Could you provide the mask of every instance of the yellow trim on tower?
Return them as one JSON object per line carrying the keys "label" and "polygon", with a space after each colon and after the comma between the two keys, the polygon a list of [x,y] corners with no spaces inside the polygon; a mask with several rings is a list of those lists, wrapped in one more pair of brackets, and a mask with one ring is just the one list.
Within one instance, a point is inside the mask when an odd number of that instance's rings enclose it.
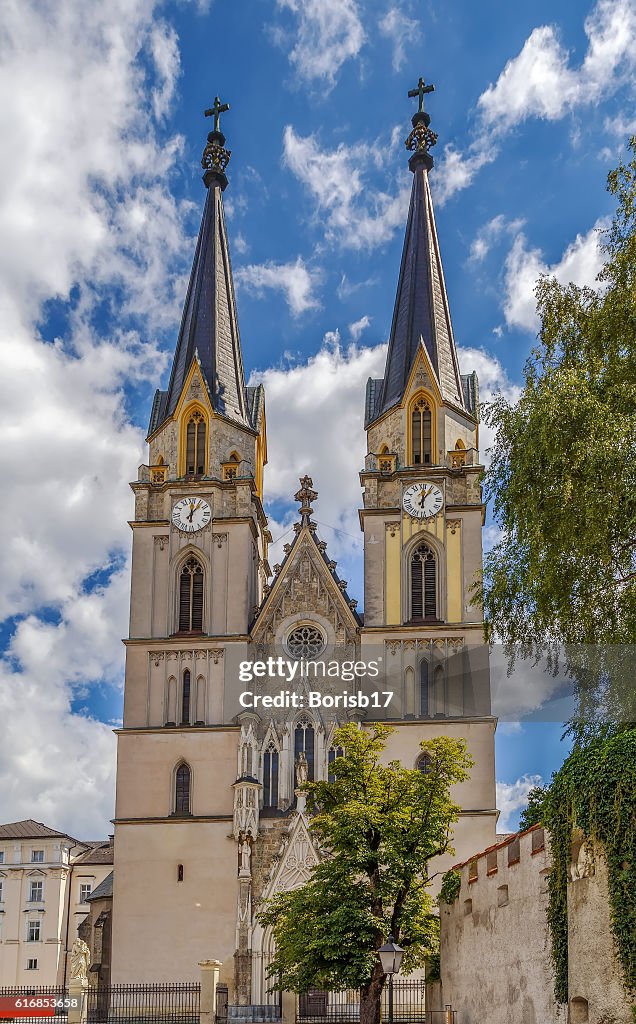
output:
{"label": "yellow trim on tower", "polygon": [[204,419],[206,436],[204,466],[203,476],[209,475],[210,429],[210,414],[204,404],[197,400],[192,400],[184,405],[178,419],[179,441],[178,464],[178,477],[186,476],[186,468],[187,426],[193,413],[200,412]]}

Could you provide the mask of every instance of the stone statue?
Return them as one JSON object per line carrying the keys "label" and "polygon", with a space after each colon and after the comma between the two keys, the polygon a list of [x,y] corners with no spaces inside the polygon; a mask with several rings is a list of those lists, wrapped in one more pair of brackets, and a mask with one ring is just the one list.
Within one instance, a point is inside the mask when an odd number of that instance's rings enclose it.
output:
{"label": "stone statue", "polygon": [[241,838],[239,847],[240,861],[240,874],[249,876],[251,873],[250,865],[251,859],[251,844],[245,835]]}
{"label": "stone statue", "polygon": [[87,980],[88,971],[90,963],[91,955],[88,945],[81,938],[76,938],[73,943],[71,954],[70,979],[75,980],[83,981]]}
{"label": "stone statue", "polygon": [[579,849],[577,859],[571,863],[570,873],[572,881],[574,881],[588,877],[592,877],[595,872],[595,868],[593,851],[589,843],[583,842]]}
{"label": "stone statue", "polygon": [[308,780],[308,763],[304,752],[300,752],[296,762],[296,782],[298,787],[303,786]]}

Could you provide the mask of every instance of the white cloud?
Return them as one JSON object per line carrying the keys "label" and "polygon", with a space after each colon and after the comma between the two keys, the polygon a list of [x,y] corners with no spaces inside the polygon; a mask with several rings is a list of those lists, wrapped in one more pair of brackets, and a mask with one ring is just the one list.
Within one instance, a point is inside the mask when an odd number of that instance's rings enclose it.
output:
{"label": "white cloud", "polygon": [[380,33],[393,42],[392,66],[394,71],[399,71],[402,67],[406,58],[406,49],[408,45],[412,45],[418,41],[420,37],[419,22],[407,17],[399,7],[394,6],[389,9],[379,23]]}
{"label": "white cloud", "polygon": [[355,342],[358,342],[361,335],[370,325],[372,319],[367,315],[363,315],[361,318],[349,325],[349,332]]}
{"label": "white cloud", "polygon": [[410,192],[410,184],[405,184],[392,193],[367,187],[362,170],[369,164],[382,167],[386,156],[381,147],[364,143],[348,146],[342,143],[332,151],[321,149],[314,135],[304,137],[297,135],[292,126],[286,126],[283,138],[285,164],[308,189],[316,202],[316,212],[325,228],[326,238],[346,248],[359,249],[370,249],[389,240],[397,228],[404,225]]}
{"label": "white cloud", "polygon": [[517,234],[524,225],[523,219],[507,220],[503,214],[499,214],[482,226],[478,231],[471,245],[469,257],[472,262],[481,262],[487,255],[495,243],[505,234]]}
{"label": "white cloud", "polygon": [[277,0],[277,6],[291,11],[297,16],[297,33],[288,57],[299,79],[311,82],[320,81],[322,88],[334,88],[341,66],[348,60],[357,57],[365,41],[365,35],[356,0]]}
{"label": "white cloud", "polygon": [[[79,0],[61,0],[52,7],[29,1],[5,6],[0,47],[0,120],[5,152],[0,168],[0,309],[0,470],[4,485],[4,511],[12,530],[5,546],[0,595],[0,618],[19,615],[7,657],[0,664],[0,781],[5,819],[33,816],[82,836],[105,834],[113,809],[114,741],[109,727],[74,711],[73,701],[98,681],[120,682],[123,658],[119,639],[125,628],[129,573],[121,568],[128,552],[132,504],[127,485],[143,455],[143,432],[127,420],[124,385],[155,382],[166,364],[152,333],[175,322],[185,252],[190,248],[184,224],[189,205],[175,203],[164,183],[181,150],[180,139],[159,137],[157,118],[165,117],[180,72],[176,37],[150,0],[119,0],[91,9]],[[43,340],[38,326],[45,301],[61,299],[61,339]],[[107,581],[96,592],[87,581],[94,572]],[[144,314],[144,343],[136,330],[140,313]]]}
{"label": "white cloud", "polygon": [[257,295],[262,295],[265,290],[278,290],[282,292],[293,316],[297,316],[320,305],[313,291],[321,279],[318,270],[309,270],[300,256],[295,261],[283,264],[270,261],[263,264],[255,264],[237,269],[234,276],[237,284],[252,290]]}
{"label": "white cloud", "polygon": [[600,0],[584,23],[589,48],[579,68],[571,66],[570,55],[562,45],[553,26],[541,26],[532,31],[518,56],[508,62],[495,84],[490,86],[479,98],[478,105],[484,124],[498,131],[505,131],[532,115],[552,120],[559,119],[575,107],[593,104],[615,92],[636,67],[636,7],[633,0]]}
{"label": "white cloud", "polygon": [[526,807],[528,803],[528,796],[531,789],[544,783],[541,775],[530,775],[526,774],[512,783],[500,782],[496,783],[497,801],[497,806],[501,812],[497,825],[498,832],[503,833],[510,831],[512,827],[511,817]]}
{"label": "white cloud", "polygon": [[535,287],[540,275],[554,276],[563,286],[571,282],[581,286],[597,287],[596,278],[603,264],[603,254],[599,248],[600,233],[606,225],[606,220],[600,220],[584,235],[577,235],[575,239],[567,248],[558,262],[550,265],[545,262],[541,250],[529,247],[525,235],[521,232],[516,238],[506,260],[504,273],[505,283],[505,293],[503,301],[504,314],[508,325],[535,332],[539,323],[536,311]]}
{"label": "white cloud", "polygon": [[480,169],[495,160],[498,154],[498,148],[486,140],[481,140],[469,147],[465,156],[450,143],[445,146],[441,157],[436,158],[432,180],[434,184],[434,198],[441,207],[451,196],[469,186]]}

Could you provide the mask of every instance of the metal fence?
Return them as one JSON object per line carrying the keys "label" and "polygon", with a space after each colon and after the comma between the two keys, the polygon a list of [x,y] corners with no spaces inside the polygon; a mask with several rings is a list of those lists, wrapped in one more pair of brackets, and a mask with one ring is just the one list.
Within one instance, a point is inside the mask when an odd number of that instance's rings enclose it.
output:
{"label": "metal fence", "polygon": [[[425,1000],[425,982],[422,980],[393,982],[392,1011],[390,1015],[390,993],[388,985],[383,989],[381,1010],[383,1022],[387,1022],[391,1016],[395,1024],[456,1024],[455,1012],[445,1010],[435,1011],[426,1009]],[[298,1019],[299,1024],[357,1024],[360,1018],[360,991],[352,989],[339,992],[329,992],[322,990],[312,990],[299,998]]]}
{"label": "metal fence", "polygon": [[166,983],[162,984],[125,984],[100,987],[88,990],[88,1024],[174,1024],[199,1024],[200,1010],[200,983]]}
{"label": "metal fence", "polygon": [[[11,1019],[28,1024],[42,1024],[43,1020],[53,1021],[53,1024],[66,1024],[67,1016],[67,1007],[64,1005],[68,998],[68,991],[62,986],[8,986],[0,988],[0,1006],[2,1006],[2,1015],[5,1021]],[[34,1016],[23,1016],[26,1001],[27,1008],[31,1005],[35,1009],[42,1006],[44,1000],[49,1007],[53,1001],[53,1013],[43,1017],[41,1012]],[[10,1012],[5,1001],[20,999],[22,1005],[14,1018],[3,1015]]]}

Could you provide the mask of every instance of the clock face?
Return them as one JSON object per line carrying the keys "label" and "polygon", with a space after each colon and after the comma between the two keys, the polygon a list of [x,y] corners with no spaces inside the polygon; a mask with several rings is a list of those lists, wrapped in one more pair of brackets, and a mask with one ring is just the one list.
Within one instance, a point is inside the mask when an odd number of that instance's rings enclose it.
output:
{"label": "clock face", "polygon": [[175,527],[184,533],[193,533],[200,530],[210,522],[211,512],[209,504],[202,498],[194,496],[180,499],[174,506],[172,513],[172,521]]}
{"label": "clock face", "polygon": [[442,490],[433,483],[421,482],[410,485],[403,493],[402,503],[404,509],[412,518],[423,519],[435,516],[441,511],[444,501]]}

